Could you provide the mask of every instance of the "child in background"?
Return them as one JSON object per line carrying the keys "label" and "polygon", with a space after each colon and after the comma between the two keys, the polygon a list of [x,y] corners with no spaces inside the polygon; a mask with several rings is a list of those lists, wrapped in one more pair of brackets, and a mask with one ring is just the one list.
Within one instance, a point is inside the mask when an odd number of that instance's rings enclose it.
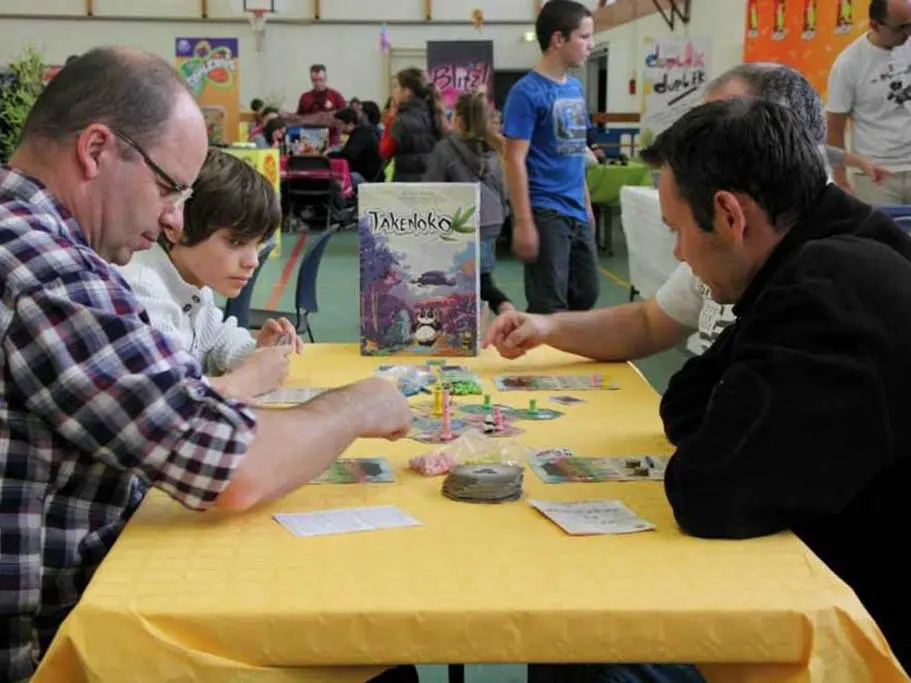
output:
{"label": "child in background", "polygon": [[504,111],[504,132],[506,139],[507,174],[513,218],[512,244],[515,254],[525,262],[525,290],[529,313],[550,313],[567,310],[588,310],[596,303],[599,292],[599,276],[595,246],[594,223],[585,172],[586,141],[589,119],[582,84],[568,72],[584,64],[591,50],[594,27],[591,11],[580,3],[569,0],[549,0],[536,18],[536,36],[543,54],[536,67],[514,85],[508,95]]}
{"label": "child in background", "polygon": [[482,93],[461,95],[455,105],[453,134],[440,141],[427,161],[427,169],[423,177],[424,182],[480,183],[480,208],[479,215],[481,244],[480,273],[481,297],[495,314],[515,309],[508,298],[494,283],[492,273],[496,264],[496,243],[508,213],[507,190],[497,151],[502,149],[502,139],[496,132],[486,96]]}
{"label": "child in background", "polygon": [[421,69],[408,68],[396,73],[396,86],[392,96],[390,109],[380,144],[380,153],[384,160],[394,160],[394,182],[420,182],[426,169],[426,160],[446,131],[445,117],[439,93]]}
{"label": "child in background", "polygon": [[200,362],[215,388],[228,397],[245,401],[278,388],[287,376],[290,351],[302,351],[302,343],[288,319],[266,321],[257,340],[246,330],[238,327],[233,317],[226,320],[214,303],[213,290],[228,298],[234,297],[244,288],[258,265],[258,254],[281,222],[281,213],[274,189],[267,179],[248,163],[214,148],[209,154],[184,208],[184,228],[182,233],[165,226],[155,245],[147,251],[137,252],[121,271],[146,309],[152,326],[179,343]]}

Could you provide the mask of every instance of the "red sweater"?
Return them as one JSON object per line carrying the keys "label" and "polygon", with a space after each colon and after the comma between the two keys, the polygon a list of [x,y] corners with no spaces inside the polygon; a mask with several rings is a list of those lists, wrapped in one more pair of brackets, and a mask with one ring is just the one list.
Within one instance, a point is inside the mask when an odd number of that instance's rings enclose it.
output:
{"label": "red sweater", "polygon": [[328,88],[323,91],[312,90],[304,93],[300,96],[297,112],[298,115],[305,115],[323,112],[330,112],[336,110],[345,108],[346,102],[343,96],[338,91]]}
{"label": "red sweater", "polygon": [[395,155],[396,150],[394,141],[391,135],[391,131],[392,125],[395,119],[395,115],[389,115],[384,122],[384,127],[380,142],[379,150],[381,157],[385,160],[392,159]]}

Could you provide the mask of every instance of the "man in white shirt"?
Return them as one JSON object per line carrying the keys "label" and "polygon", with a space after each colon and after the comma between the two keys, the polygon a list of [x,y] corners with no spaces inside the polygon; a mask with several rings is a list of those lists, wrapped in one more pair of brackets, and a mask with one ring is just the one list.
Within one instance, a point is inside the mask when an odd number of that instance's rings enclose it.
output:
{"label": "man in white shirt", "polygon": [[[855,176],[853,192],[862,200],[872,204],[911,204],[911,47],[907,43],[911,30],[911,0],[871,0],[870,5],[870,30],[845,49],[837,58],[830,72],[828,88],[828,142],[837,147],[844,147],[846,123],[852,121],[852,146],[854,151],[887,168],[891,174],[877,185],[877,178],[865,173]],[[835,170],[834,179],[842,188],[852,191],[844,168]]]}
{"label": "man in white shirt", "polygon": [[[698,343],[692,351],[700,354],[735,319],[731,307],[719,305],[711,299],[707,289],[685,263],[681,264],[653,299],[584,312],[559,313],[545,317],[513,312],[501,315],[491,325],[485,342],[495,345],[504,357],[513,358],[542,343],[602,361],[622,361],[645,357],[674,347],[698,330]],[[794,69],[777,64],[742,64],[726,72],[707,87],[707,100],[744,96],[750,96],[773,101],[794,109],[822,151],[826,135],[825,114],[821,98],[806,78]],[[830,163],[862,164],[865,160],[826,149]]]}

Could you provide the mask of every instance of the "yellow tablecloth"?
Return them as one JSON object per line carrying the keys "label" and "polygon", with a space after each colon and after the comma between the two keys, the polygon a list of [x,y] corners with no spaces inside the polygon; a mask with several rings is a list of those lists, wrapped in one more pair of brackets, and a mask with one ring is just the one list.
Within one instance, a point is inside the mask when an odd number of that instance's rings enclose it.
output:
{"label": "yellow tablecloth", "polygon": [[[790,533],[749,541],[706,541],[683,536],[675,525],[660,482],[544,485],[530,470],[526,475],[527,497],[567,500],[599,498],[618,499],[658,526],[654,532],[620,536],[570,537],[523,502],[494,506],[454,503],[440,496],[440,478],[426,478],[402,469],[396,484],[305,486],[274,505],[239,516],[187,512],[158,492],[149,494],[60,632],[34,681],[189,682],[205,683],[365,680],[365,673],[337,668],[340,678],[327,678],[325,670],[293,668],[346,664],[565,661],[700,662],[710,681],[864,683],[906,680],[879,631],[851,591]],[[552,350],[538,350],[525,359],[507,364],[490,351],[468,362],[487,377],[504,372],[608,372],[621,390],[585,393],[586,404],[564,408],[566,415],[555,422],[523,423],[522,441],[533,446],[566,446],[585,456],[670,452],[656,414],[658,397],[630,365],[598,366]],[[273,512],[393,504],[423,522],[421,527],[314,538],[294,538],[270,518]],[[332,386],[370,374],[379,360],[359,357],[354,345],[312,345],[293,365],[296,379],[314,386]],[[347,455],[384,455],[400,467],[426,447],[408,440],[394,444],[367,440],[356,443]],[[492,392],[494,399],[522,407],[532,397],[548,407],[547,393]]]}

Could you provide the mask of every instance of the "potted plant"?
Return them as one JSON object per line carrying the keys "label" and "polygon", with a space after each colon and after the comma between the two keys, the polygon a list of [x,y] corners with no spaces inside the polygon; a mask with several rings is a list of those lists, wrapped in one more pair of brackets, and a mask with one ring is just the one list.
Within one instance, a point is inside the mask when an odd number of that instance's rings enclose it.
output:
{"label": "potted plant", "polygon": [[0,161],[8,161],[18,145],[22,129],[29,111],[44,87],[44,78],[47,67],[39,50],[28,46],[0,75]]}

